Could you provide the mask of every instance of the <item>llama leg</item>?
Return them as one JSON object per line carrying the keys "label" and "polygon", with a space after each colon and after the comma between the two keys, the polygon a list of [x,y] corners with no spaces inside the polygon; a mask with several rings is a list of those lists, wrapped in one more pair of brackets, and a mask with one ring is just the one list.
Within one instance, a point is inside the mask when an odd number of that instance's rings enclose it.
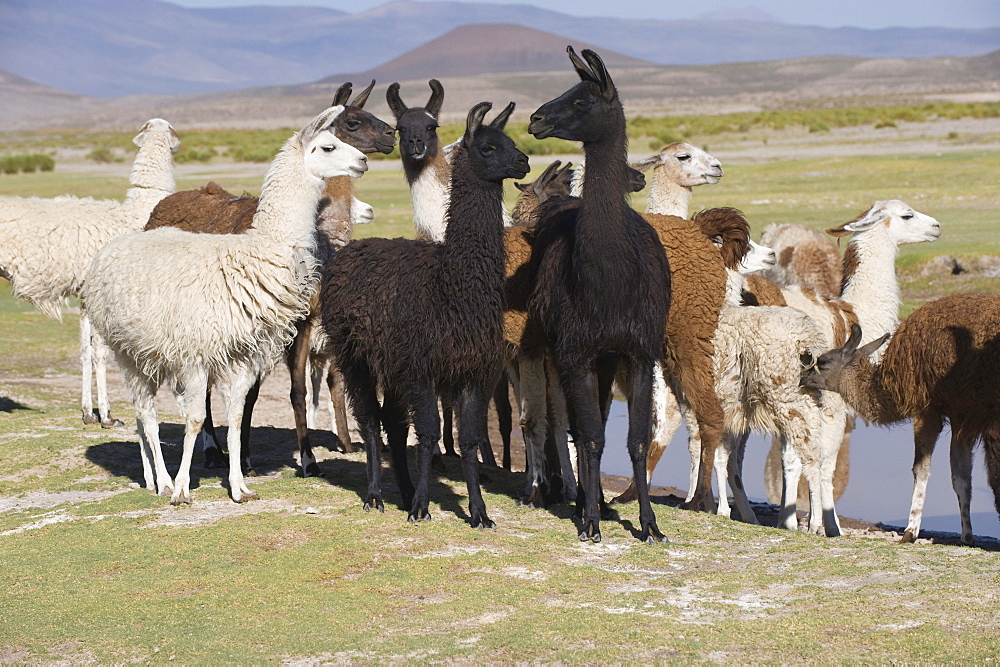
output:
{"label": "llama leg", "polygon": [[985,432],[982,436],[984,447],[984,455],[986,466],[987,478],[994,495],[994,504],[999,516],[1000,514],[1000,433],[994,430]]}
{"label": "llama leg", "polygon": [[547,427],[546,379],[543,358],[521,355],[518,360],[520,381],[520,424],[525,444],[527,465],[526,478],[527,483],[521,503],[531,507],[545,507],[545,482],[544,449]]}
{"label": "llama leg", "polygon": [[492,397],[496,412],[503,447],[502,452],[502,467],[508,471],[512,468],[511,455],[512,408],[508,388],[509,380],[506,372],[502,371],[494,389]]}
{"label": "llama leg", "polygon": [[107,364],[110,351],[100,334],[93,332],[92,337],[93,356],[94,360],[97,391],[98,412],[102,428],[111,428],[125,425],[122,421],[114,418],[110,415],[110,407],[107,389]]}
{"label": "llama leg", "polygon": [[80,318],[80,358],[82,374],[82,385],[81,406],[83,422],[87,424],[94,424],[100,422],[93,412],[92,383],[93,362],[92,329],[89,318],[86,312],[82,312]]}
{"label": "llama leg", "polygon": [[442,399],[441,413],[443,423],[442,430],[442,434],[444,450],[445,455],[453,456],[457,456],[454,445],[454,414],[453,401],[450,396],[447,400]]}
{"label": "llama leg", "polygon": [[820,425],[819,439],[820,447],[820,483],[819,496],[822,514],[822,525],[818,527],[812,519],[812,515],[815,509],[810,501],[810,531],[821,528],[827,537],[837,537],[842,534],[835,506],[834,478],[840,458],[841,447],[845,440],[845,429],[847,424],[846,411],[841,398],[837,397],[836,408],[831,413],[823,412]]}
{"label": "llama leg", "polygon": [[[727,486],[728,486],[729,470],[732,465],[736,446],[728,437],[723,439],[716,451],[714,467],[718,492],[718,504],[715,514],[731,519],[732,510],[729,504]],[[734,491],[734,503],[736,497]]]}
{"label": "llama leg", "polygon": [[[598,378],[595,372],[587,370],[578,370],[569,375],[567,385],[573,436],[579,455],[579,468],[580,488],[577,501],[582,513],[579,537],[581,541],[592,541],[596,543],[601,541],[600,522],[600,461],[604,446],[604,431],[603,418],[599,396]],[[633,426],[630,418],[630,433]]]}
{"label": "llama leg", "polygon": [[336,425],[337,435],[345,452],[352,453],[356,451],[351,436],[346,407],[346,398],[343,378],[340,372],[331,364],[327,378],[328,388],[330,393],[333,413],[333,421]]}
{"label": "llama leg", "polygon": [[900,540],[901,543],[912,542],[919,536],[923,507],[926,495],[926,487],[930,472],[931,457],[938,437],[943,427],[943,421],[941,416],[935,413],[929,413],[913,419],[914,447],[915,447],[913,469],[914,482],[908,523],[904,533]]}
{"label": "llama leg", "polygon": [[251,369],[238,367],[230,369],[223,388],[227,398],[227,411],[228,421],[227,444],[229,452],[229,482],[231,499],[235,502],[243,503],[260,497],[247,487],[242,471],[242,439],[243,418],[248,394],[257,380],[256,374]]}
{"label": "llama leg", "polygon": [[201,434],[203,454],[206,468],[211,469],[219,468],[225,466],[225,460],[222,455],[219,439],[215,431],[211,405],[211,387],[206,391],[205,404],[205,416]]}
{"label": "llama leg", "polygon": [[412,509],[415,490],[409,472],[406,451],[406,444],[409,428],[409,420],[404,406],[400,397],[393,392],[387,391],[384,395],[380,413],[382,426],[386,434],[391,455],[393,468],[399,490],[401,494],[404,506],[408,511]]}
{"label": "llama leg", "polygon": [[[441,436],[441,423],[439,417],[437,396],[432,383],[426,383],[422,389],[417,389],[410,401],[412,407],[413,423],[418,442],[417,463],[417,483],[408,519],[412,521],[426,520],[431,518],[429,511],[429,481],[432,457],[438,450],[438,443]],[[474,449],[470,454],[478,466],[477,453]],[[464,465],[467,454],[463,449],[462,456]],[[459,408],[458,415],[462,419],[462,408]],[[454,403],[450,400],[449,405]]]}
{"label": "llama leg", "polygon": [[250,435],[253,411],[259,395],[262,378],[258,377],[247,393],[241,426],[241,469],[245,477],[256,477],[257,473],[253,468],[250,457]]}
{"label": "llama leg", "polygon": [[377,510],[384,513],[384,506],[382,498],[381,479],[380,444],[381,432],[376,382],[367,366],[349,367],[342,368],[346,387],[352,408],[366,452],[366,464],[368,475],[368,486],[364,500],[364,511]]}
{"label": "llama leg", "polygon": [[729,484],[733,494],[736,507],[742,521],[750,524],[759,525],[758,520],[746,494],[745,487],[742,481],[742,471],[749,431],[745,431],[737,435],[731,436],[728,446],[731,450],[729,455],[728,472]]}
{"label": "llama leg", "polygon": [[782,466],[784,474],[784,481],[778,519],[777,526],[792,530],[798,530],[797,506],[798,486],[802,471],[802,462],[798,454],[782,434],[781,438],[782,448]]}
{"label": "llama leg", "polygon": [[568,439],[569,417],[565,394],[553,364],[547,359],[545,366],[546,380],[545,384],[548,397],[548,429],[547,438],[552,437],[560,464],[560,480],[551,479],[556,475],[550,475],[551,483],[554,487],[557,480],[560,485],[560,495],[564,501],[575,502],[577,495],[577,485],[573,465],[573,458],[570,453]]}
{"label": "llama leg", "polygon": [[462,393],[458,415],[459,419],[458,428],[459,442],[469,499],[470,524],[475,528],[482,529],[486,528],[495,529],[496,525],[488,516],[480,485],[478,464],[476,453],[481,448],[483,443],[489,444],[487,424],[488,403],[490,391],[488,387],[473,387]]}
{"label": "llama leg", "polygon": [[716,450],[722,439],[724,431],[724,417],[720,402],[715,392],[714,372],[711,354],[692,349],[679,368],[679,382],[684,391],[685,400],[696,416],[695,421],[701,441],[701,450],[699,458],[699,474],[694,493],[690,501],[684,502],[683,508],[715,513],[716,505],[712,490],[712,477]]}
{"label": "llama leg", "polygon": [[184,436],[181,462],[174,483],[174,488],[171,498],[171,505],[191,504],[190,478],[190,470],[196,441],[201,430],[205,417],[206,396],[208,389],[208,377],[205,371],[197,371],[188,374],[182,379],[186,399],[185,432]]}
{"label": "llama leg", "polygon": [[156,489],[156,493],[161,496],[170,496],[173,491],[173,482],[165,467],[158,431],[158,420],[154,402],[157,386],[148,378],[141,375],[136,368],[126,362],[121,364],[125,382],[132,397],[140,440],[140,451],[142,459],[144,479],[147,489]]}
{"label": "llama leg", "polygon": [[970,514],[971,496],[972,458],[974,439],[967,437],[963,438],[956,435],[960,430],[960,426],[952,423],[953,432],[950,451],[952,485],[958,499],[962,530],[961,535],[961,543],[965,546],[974,546],[974,541]]}
{"label": "llama leg", "polygon": [[320,356],[310,353],[308,360],[308,377],[309,381],[307,386],[308,394],[308,399],[306,403],[307,415],[306,413],[307,428],[314,429],[318,428],[317,421],[323,379],[326,373],[328,364]]}
{"label": "llama leg", "polygon": [[[662,365],[658,363],[653,375],[652,393],[653,407],[653,434],[649,447],[646,469],[646,479],[649,484],[655,468],[681,423],[681,412],[676,397],[664,378]],[[634,479],[624,492],[610,502],[614,504],[622,504],[634,501],[637,496]],[[695,483],[691,482],[689,495],[693,495]],[[694,466],[692,475],[697,475],[697,467]]]}
{"label": "llama leg", "polygon": [[302,477],[321,475],[321,472],[311,448],[306,417],[306,369],[309,352],[309,342],[312,325],[310,317],[296,323],[296,335],[287,353],[287,359],[291,380],[290,398],[293,409]]}
{"label": "llama leg", "polygon": [[649,442],[652,434],[651,422],[653,373],[651,368],[641,366],[631,368],[629,374],[629,414],[628,449],[632,461],[633,477],[637,487],[640,515],[640,539],[648,543],[669,542],[657,526],[649,495],[649,488],[646,476],[646,468]]}

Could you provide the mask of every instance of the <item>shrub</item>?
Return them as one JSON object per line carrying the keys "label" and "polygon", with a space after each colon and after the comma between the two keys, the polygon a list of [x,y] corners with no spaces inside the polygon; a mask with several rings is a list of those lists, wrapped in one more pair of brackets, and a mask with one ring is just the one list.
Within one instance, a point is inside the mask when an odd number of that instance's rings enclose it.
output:
{"label": "shrub", "polygon": [[39,171],[52,171],[55,165],[55,161],[50,155],[34,153],[35,154],[21,154],[4,156],[0,157],[0,171],[7,174],[14,174],[22,171],[28,173]]}
{"label": "shrub", "polygon": [[115,158],[113,149],[106,145],[102,145],[94,149],[88,153],[87,158],[95,162],[103,164],[114,162]]}

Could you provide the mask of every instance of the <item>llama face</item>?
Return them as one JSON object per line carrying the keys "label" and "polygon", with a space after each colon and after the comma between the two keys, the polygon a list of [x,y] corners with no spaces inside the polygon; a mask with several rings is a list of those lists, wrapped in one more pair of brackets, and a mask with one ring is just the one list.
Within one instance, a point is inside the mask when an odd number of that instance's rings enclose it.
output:
{"label": "llama face", "polygon": [[831,235],[838,236],[855,235],[855,241],[863,234],[881,232],[888,236],[890,242],[899,245],[937,240],[941,236],[940,224],[936,219],[916,211],[900,200],[877,201],[857,219],[826,231]]}
{"label": "llama face", "polygon": [[800,386],[807,389],[841,392],[845,371],[853,370],[865,360],[889,339],[890,334],[886,334],[858,349],[862,334],[862,328],[856,323],[851,325],[851,332],[849,338],[842,347],[833,349],[824,353],[812,364],[812,359],[802,359],[803,366],[800,377]]}
{"label": "llama face", "polygon": [[146,122],[140,129],[139,134],[133,138],[133,143],[140,148],[144,145],[148,136],[155,134],[161,134],[166,133],[168,136],[169,148],[172,153],[176,152],[180,143],[180,139],[176,132],[169,122],[163,119],[157,118],[153,118]]}
{"label": "llama face", "polygon": [[321,179],[327,179],[340,176],[360,177],[368,168],[367,159],[362,152],[338,138],[334,129],[336,118],[343,112],[343,107],[332,107],[315,118],[300,134],[304,151],[304,164],[309,173]]}
{"label": "llama face", "polygon": [[390,125],[368,112],[355,106],[347,106],[334,122],[334,130],[338,138],[350,145],[367,154],[378,152],[386,154],[391,153],[395,145],[395,132]]}
{"label": "llama face", "polygon": [[429,83],[432,93],[425,107],[408,108],[399,96],[399,83],[392,83],[386,92],[387,102],[395,117],[399,134],[400,150],[404,163],[408,161],[420,162],[434,157],[438,154],[439,146],[437,134],[438,118],[443,101],[443,88],[437,80],[431,79]]}
{"label": "llama face", "polygon": [[703,150],[685,142],[676,142],[666,146],[656,153],[633,165],[637,168],[644,171],[649,169],[664,170],[670,181],[689,188],[700,185],[718,183],[724,174],[720,161]]}
{"label": "llama face", "polygon": [[621,108],[616,89],[599,56],[590,50],[583,50],[585,62],[577,56],[570,46],[567,51],[582,81],[555,99],[542,105],[532,114],[528,131],[537,138],[555,137],[587,143],[598,141],[607,135],[613,124],[606,121],[616,113],[620,113]]}
{"label": "llama face", "polygon": [[482,120],[491,105],[487,103],[481,103],[471,109],[468,117],[466,133],[463,139],[464,146],[467,151],[473,172],[482,180],[490,182],[499,182],[508,178],[522,178],[527,175],[529,168],[527,156],[516,148],[515,143],[502,131],[506,121],[513,109],[513,102],[489,125],[483,125]]}
{"label": "llama face", "polygon": [[741,261],[738,271],[743,275],[748,275],[760,271],[766,270],[775,266],[777,261],[775,251],[768,247],[757,244],[752,239],[748,239],[749,245],[747,253]]}

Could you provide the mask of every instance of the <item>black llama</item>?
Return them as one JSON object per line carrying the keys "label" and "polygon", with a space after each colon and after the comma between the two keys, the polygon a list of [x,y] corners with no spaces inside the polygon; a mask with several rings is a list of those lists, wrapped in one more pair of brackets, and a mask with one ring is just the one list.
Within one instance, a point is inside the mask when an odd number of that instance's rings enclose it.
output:
{"label": "black llama", "polygon": [[[458,396],[459,444],[468,488],[472,526],[493,528],[480,491],[477,452],[487,440],[487,405],[501,367],[503,294],[505,259],[502,208],[502,180],[523,177],[528,173],[528,160],[502,131],[514,107],[512,102],[487,126],[482,121],[491,104],[481,102],[469,112],[465,134],[453,156],[447,239],[442,245],[418,240],[370,238],[351,243],[333,255],[324,269],[321,299],[324,326],[331,341],[367,451],[369,480],[364,507],[383,510],[378,442],[379,421],[386,431],[398,484],[411,521],[430,518],[428,488],[431,459],[440,439],[440,421],[437,406],[437,394]],[[406,457],[406,437],[411,420],[418,439],[417,486],[411,482]],[[381,408],[376,398],[379,388],[384,393]]]}
{"label": "black llama", "polygon": [[627,204],[630,188],[624,113],[616,89],[599,55],[584,49],[583,60],[569,47],[567,52],[581,80],[576,86],[533,112],[528,130],[537,138],[555,137],[583,142],[586,164],[583,198],[556,200],[544,204],[531,259],[534,287],[528,305],[529,323],[524,337],[528,354],[541,354],[547,346],[552,352],[568,399],[571,429],[578,451],[579,484],[578,507],[582,512],[580,540],[600,541],[601,482],[599,465],[605,441],[599,394],[609,390],[613,373],[620,367],[624,372],[630,394],[628,448],[639,489],[640,515],[640,540],[667,541],[656,525],[644,469],[651,432],[651,395],[654,364],[664,355],[664,328],[669,305],[670,273],[664,250],[654,229]]}

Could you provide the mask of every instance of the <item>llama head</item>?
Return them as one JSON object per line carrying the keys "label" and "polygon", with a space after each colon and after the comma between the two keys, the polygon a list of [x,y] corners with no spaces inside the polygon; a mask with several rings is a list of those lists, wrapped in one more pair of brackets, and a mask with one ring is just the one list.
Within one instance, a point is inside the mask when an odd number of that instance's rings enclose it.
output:
{"label": "llama head", "polygon": [[473,107],[468,113],[466,130],[462,142],[468,156],[473,173],[482,180],[490,182],[499,182],[508,178],[522,178],[529,172],[528,157],[516,148],[515,142],[504,133],[504,127],[514,108],[513,101],[488,124],[483,123],[485,115],[492,107],[490,102],[482,102]]}
{"label": "llama head", "polygon": [[439,114],[442,106],[444,93],[442,85],[435,78],[429,81],[432,93],[425,107],[407,107],[400,98],[398,82],[391,84],[387,91],[387,102],[395,117],[400,146],[401,155],[404,160],[421,161],[436,156],[439,150],[437,131]]}
{"label": "llama head", "polygon": [[570,195],[573,176],[572,162],[568,162],[564,167],[558,159],[551,163],[535,181],[528,183],[514,183],[521,192],[536,198],[539,205],[549,199],[566,197]]}
{"label": "llama head", "polygon": [[343,113],[343,106],[333,106],[318,115],[297,134],[304,151],[304,163],[309,173],[318,178],[325,179],[342,176],[360,177],[368,168],[367,159],[362,152],[337,137],[334,126],[337,117]]}
{"label": "llama head", "polygon": [[374,78],[366,89],[360,92],[353,101],[349,101],[353,85],[349,82],[342,85],[337,91],[331,106],[344,106],[344,112],[337,117],[334,124],[335,133],[342,140],[367,154],[378,152],[386,154],[391,153],[395,145],[395,131],[391,126],[362,108],[366,102],[375,84]]}
{"label": "llama head", "polygon": [[676,142],[667,145],[657,152],[630,166],[641,171],[652,169],[664,172],[671,181],[688,188],[705,184],[717,184],[724,174],[720,161],[703,150],[685,142]]}
{"label": "llama head", "polygon": [[891,335],[887,333],[873,341],[859,348],[858,345],[862,336],[862,328],[856,323],[852,323],[849,338],[842,347],[833,349],[824,353],[817,359],[803,357],[800,381],[800,386],[809,389],[841,392],[845,371],[856,367],[886,342]]}
{"label": "llama head", "polygon": [[581,81],[557,98],[542,105],[532,114],[528,130],[534,136],[539,139],[554,137],[587,143],[598,141],[619,129],[616,123],[608,123],[609,119],[622,114],[616,88],[599,56],[591,50],[582,50],[583,60],[569,46],[567,51]]}
{"label": "llama head", "polygon": [[748,239],[748,248],[737,269],[741,275],[749,275],[756,272],[766,270],[775,266],[777,262],[776,255],[773,249],[756,243],[752,239]]}
{"label": "llama head", "polygon": [[899,245],[937,240],[941,233],[940,224],[936,219],[916,211],[900,200],[875,201],[876,202],[858,218],[835,228],[826,231],[833,236],[845,236],[853,234],[855,239],[861,235],[882,231],[894,244]]}
{"label": "llama head", "polygon": [[180,139],[173,127],[166,120],[159,118],[153,118],[146,122],[140,129],[139,134],[133,138],[133,143],[140,148],[144,145],[149,137],[158,134],[166,134],[168,138],[168,144],[172,153],[175,153],[180,143]]}

